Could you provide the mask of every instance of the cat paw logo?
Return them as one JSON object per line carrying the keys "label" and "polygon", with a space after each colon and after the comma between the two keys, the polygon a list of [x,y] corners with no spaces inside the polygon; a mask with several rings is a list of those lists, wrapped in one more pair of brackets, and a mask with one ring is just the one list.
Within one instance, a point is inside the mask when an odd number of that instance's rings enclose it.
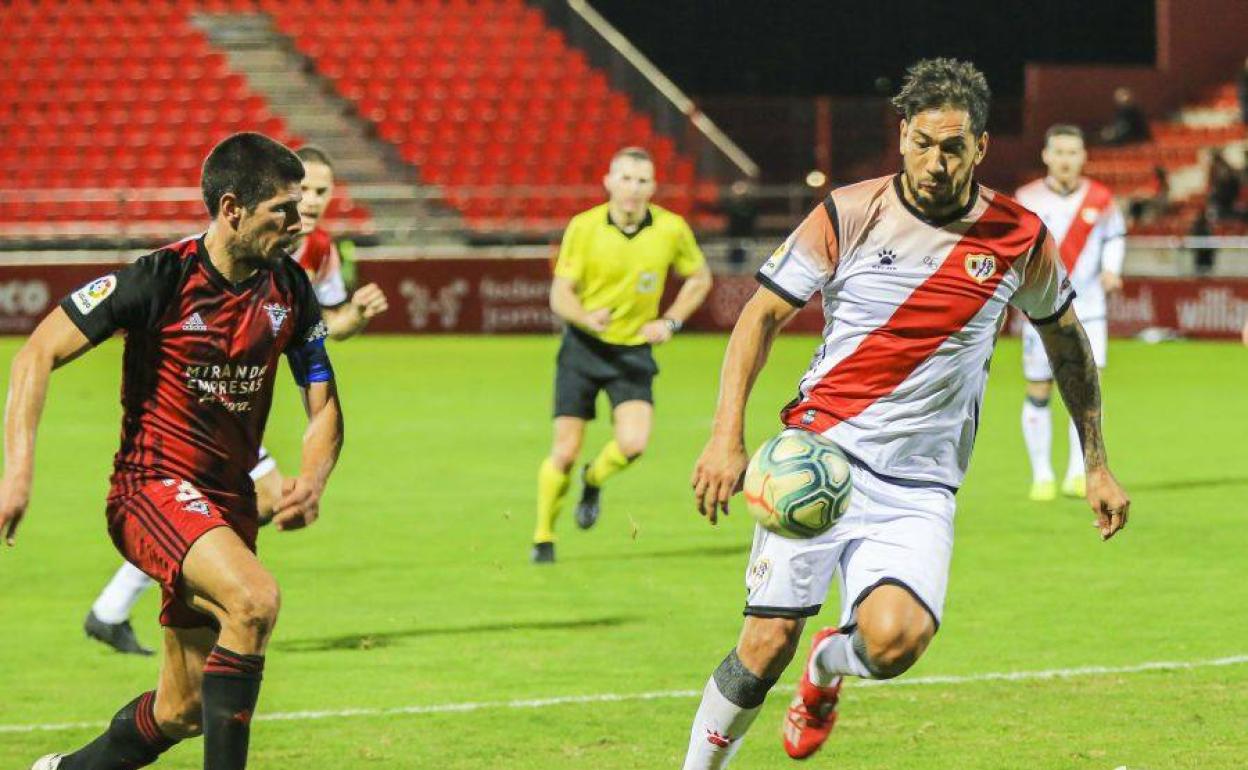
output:
{"label": "cat paw logo", "polygon": [[995,256],[991,254],[968,254],[965,259],[965,268],[968,275],[981,285],[996,273],[997,264]]}

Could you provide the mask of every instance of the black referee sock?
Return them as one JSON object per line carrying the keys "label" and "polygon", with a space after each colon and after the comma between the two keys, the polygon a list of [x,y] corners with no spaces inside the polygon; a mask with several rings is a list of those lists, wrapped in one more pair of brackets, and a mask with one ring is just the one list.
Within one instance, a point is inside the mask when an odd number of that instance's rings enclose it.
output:
{"label": "black referee sock", "polygon": [[205,662],[202,690],[203,714],[204,770],[242,770],[246,767],[252,715],[258,698],[264,664],[264,655],[240,655],[216,645]]}
{"label": "black referee sock", "polygon": [[153,711],[155,692],[147,692],[127,704],[115,715],[106,731],[99,737],[78,751],[63,758],[59,766],[60,770],[132,770],[150,765],[164,752],[178,742],[163,735],[158,728]]}

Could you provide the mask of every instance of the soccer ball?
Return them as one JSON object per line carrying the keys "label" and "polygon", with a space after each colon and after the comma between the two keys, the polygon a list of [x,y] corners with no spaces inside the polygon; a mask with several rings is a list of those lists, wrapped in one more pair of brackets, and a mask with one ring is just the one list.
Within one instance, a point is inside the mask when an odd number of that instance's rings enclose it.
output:
{"label": "soccer ball", "polygon": [[828,531],[848,509],[852,486],[848,461],[837,445],[817,434],[799,429],[787,429],[763,444],[754,455],[746,471],[743,493],[749,512],[763,528],[780,535],[793,538],[810,538]]}

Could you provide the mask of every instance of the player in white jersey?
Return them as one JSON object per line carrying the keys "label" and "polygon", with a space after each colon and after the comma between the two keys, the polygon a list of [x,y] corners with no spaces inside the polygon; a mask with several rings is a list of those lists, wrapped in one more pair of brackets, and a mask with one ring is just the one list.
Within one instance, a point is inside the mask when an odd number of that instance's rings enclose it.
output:
{"label": "player in white jersey", "polygon": [[[1074,309],[1088,336],[1098,369],[1106,367],[1108,339],[1107,295],[1120,290],[1124,250],[1125,222],[1107,186],[1082,176],[1086,155],[1082,131],[1074,125],[1054,125],[1047,132],[1042,158],[1048,172],[1046,177],[1023,185],[1016,193],[1017,200],[1040,217],[1058,244],[1061,257],[1075,290]],[[1052,422],[1050,409],[1053,375],[1039,334],[1029,325],[1023,330],[1023,368],[1028,382],[1022,412],[1022,431],[1034,474],[1029,498],[1040,502],[1056,499],[1057,487],[1051,462]],[[1084,467],[1074,420],[1069,423],[1069,461],[1061,492],[1072,497],[1083,497],[1085,489]]]}
{"label": "player in white jersey", "polygon": [[827,532],[811,539],[784,538],[757,527],[746,580],[748,595],[741,638],[708,681],[692,727],[684,770],[725,767],[796,649],[806,618],[819,613],[833,575],[839,573],[842,605],[838,627],[817,632],[784,725],[784,749],[794,758],[810,757],[826,739],[835,721],[842,676],[889,679],[912,667],[936,633],[942,613],[953,536],[954,496],[967,468],[998,323],[1012,304],[1038,323],[1064,398],[1076,417],[1087,459],[1088,497],[1103,539],[1125,526],[1130,501],[1106,466],[1095,361],[1077,318],[1056,243],[1038,218],[1008,197],[979,186],[972,177],[987,148],[988,86],[972,64],[934,58],[912,66],[895,104],[899,111],[903,173],[834,190],[758,271],[761,286],[743,309],[728,344],[711,437],[698,460],[691,480],[699,510],[713,524],[739,486],[748,460],[743,434],[747,397],[778,331],[812,295],[821,291],[827,322],[822,343],[782,419],[789,429],[814,431],[836,442],[851,459],[853,487],[849,511]]}
{"label": "player in white jersey", "polygon": [[[334,176],[332,159],[325,150],[314,145],[308,145],[295,152],[304,163],[305,175],[301,183],[302,193],[299,209],[302,225],[300,240],[292,257],[305,269],[313,283],[331,338],[342,340],[360,332],[371,319],[388,308],[386,297],[376,284],[367,284],[349,295],[342,271],[340,244],[335,243],[328,232],[319,226],[333,196]],[[94,601],[83,624],[87,636],[127,654],[151,655],[152,651],[138,642],[129,620],[132,610],[142,594],[155,583],[138,568],[125,561]],[[256,488],[258,510],[264,523],[271,518],[286,482],[272,456],[262,446],[258,463],[250,472]]]}

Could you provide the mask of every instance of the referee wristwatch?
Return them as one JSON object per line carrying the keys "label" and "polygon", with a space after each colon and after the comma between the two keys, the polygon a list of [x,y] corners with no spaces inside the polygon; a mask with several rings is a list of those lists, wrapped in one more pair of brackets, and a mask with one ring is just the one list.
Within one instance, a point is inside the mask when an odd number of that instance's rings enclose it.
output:
{"label": "referee wristwatch", "polygon": [[665,317],[662,319],[671,334],[675,334],[681,330],[683,326],[682,322],[676,319]]}

